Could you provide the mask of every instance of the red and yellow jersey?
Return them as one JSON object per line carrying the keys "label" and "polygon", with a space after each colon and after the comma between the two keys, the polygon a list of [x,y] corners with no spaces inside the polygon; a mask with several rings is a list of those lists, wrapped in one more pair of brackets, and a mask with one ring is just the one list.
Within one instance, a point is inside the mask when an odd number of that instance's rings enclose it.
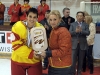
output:
{"label": "red and yellow jersey", "polygon": [[[9,8],[8,13],[11,17],[11,22],[15,22],[19,21],[19,16],[18,13],[19,15],[19,10],[21,5],[20,4],[14,5],[16,4],[12,4]],[[14,12],[13,13],[13,11],[14,11]]]}
{"label": "red and yellow jersey", "polygon": [[26,19],[26,15],[27,17],[26,12],[32,7],[30,5],[26,4],[25,4],[21,6],[21,12],[23,13],[20,17],[21,22],[22,21],[25,21]]}
{"label": "red and yellow jersey", "polygon": [[[26,25],[21,21],[18,21],[17,24],[16,22],[12,28],[12,38],[13,36],[12,43],[12,47],[13,51],[12,49],[12,54],[11,58],[13,62],[15,62],[19,64],[25,64],[32,65],[37,63],[41,61],[37,59],[36,60],[33,56],[34,54],[34,50],[32,50],[32,48],[27,46],[26,43],[27,45],[27,35],[28,35],[27,31],[28,33]],[[40,26],[43,27],[40,23],[36,22],[35,26],[38,27]]]}

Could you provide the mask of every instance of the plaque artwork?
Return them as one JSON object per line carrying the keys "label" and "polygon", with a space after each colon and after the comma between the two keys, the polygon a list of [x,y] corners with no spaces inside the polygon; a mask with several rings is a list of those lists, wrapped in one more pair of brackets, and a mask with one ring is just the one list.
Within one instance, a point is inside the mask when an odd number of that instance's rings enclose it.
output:
{"label": "plaque artwork", "polygon": [[31,29],[31,33],[32,45],[33,50],[38,51],[36,52],[40,52],[47,49],[48,43],[47,45],[47,40],[45,28],[41,27],[36,27]]}

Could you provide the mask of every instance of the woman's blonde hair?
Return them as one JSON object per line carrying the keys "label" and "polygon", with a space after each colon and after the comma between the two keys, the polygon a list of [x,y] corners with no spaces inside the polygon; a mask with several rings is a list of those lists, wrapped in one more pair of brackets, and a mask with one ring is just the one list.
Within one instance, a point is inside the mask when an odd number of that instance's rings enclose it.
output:
{"label": "woman's blonde hair", "polygon": [[88,12],[84,11],[83,11],[85,16],[89,16]]}
{"label": "woman's blonde hair", "polygon": [[50,25],[49,19],[50,15],[54,15],[59,17],[58,18],[62,21],[62,18],[60,12],[57,10],[53,10],[49,13],[48,18],[48,22]]}
{"label": "woman's blonde hair", "polygon": [[93,22],[92,16],[85,16],[85,21],[88,25],[92,22]]}
{"label": "woman's blonde hair", "polygon": [[61,19],[62,18],[60,12],[57,10],[53,10],[49,13],[49,17],[51,15],[55,15],[59,17]]}

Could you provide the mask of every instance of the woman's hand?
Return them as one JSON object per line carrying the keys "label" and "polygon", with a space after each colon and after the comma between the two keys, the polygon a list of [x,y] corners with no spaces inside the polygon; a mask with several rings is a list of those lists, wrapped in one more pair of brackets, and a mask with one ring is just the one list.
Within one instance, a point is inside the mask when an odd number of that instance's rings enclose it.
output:
{"label": "woman's hand", "polygon": [[40,56],[41,54],[41,58],[45,58],[46,56],[46,51],[41,51]]}
{"label": "woman's hand", "polygon": [[39,54],[37,53],[39,52],[34,51],[34,57],[35,59],[39,59],[40,60],[41,59],[41,55]]}

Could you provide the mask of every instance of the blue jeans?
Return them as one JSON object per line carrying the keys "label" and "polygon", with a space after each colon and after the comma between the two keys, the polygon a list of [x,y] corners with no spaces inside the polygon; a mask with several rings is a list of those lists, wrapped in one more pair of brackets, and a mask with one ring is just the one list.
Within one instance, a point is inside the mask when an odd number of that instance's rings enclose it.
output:
{"label": "blue jeans", "polygon": [[4,20],[0,20],[0,25],[3,25],[4,24]]}

